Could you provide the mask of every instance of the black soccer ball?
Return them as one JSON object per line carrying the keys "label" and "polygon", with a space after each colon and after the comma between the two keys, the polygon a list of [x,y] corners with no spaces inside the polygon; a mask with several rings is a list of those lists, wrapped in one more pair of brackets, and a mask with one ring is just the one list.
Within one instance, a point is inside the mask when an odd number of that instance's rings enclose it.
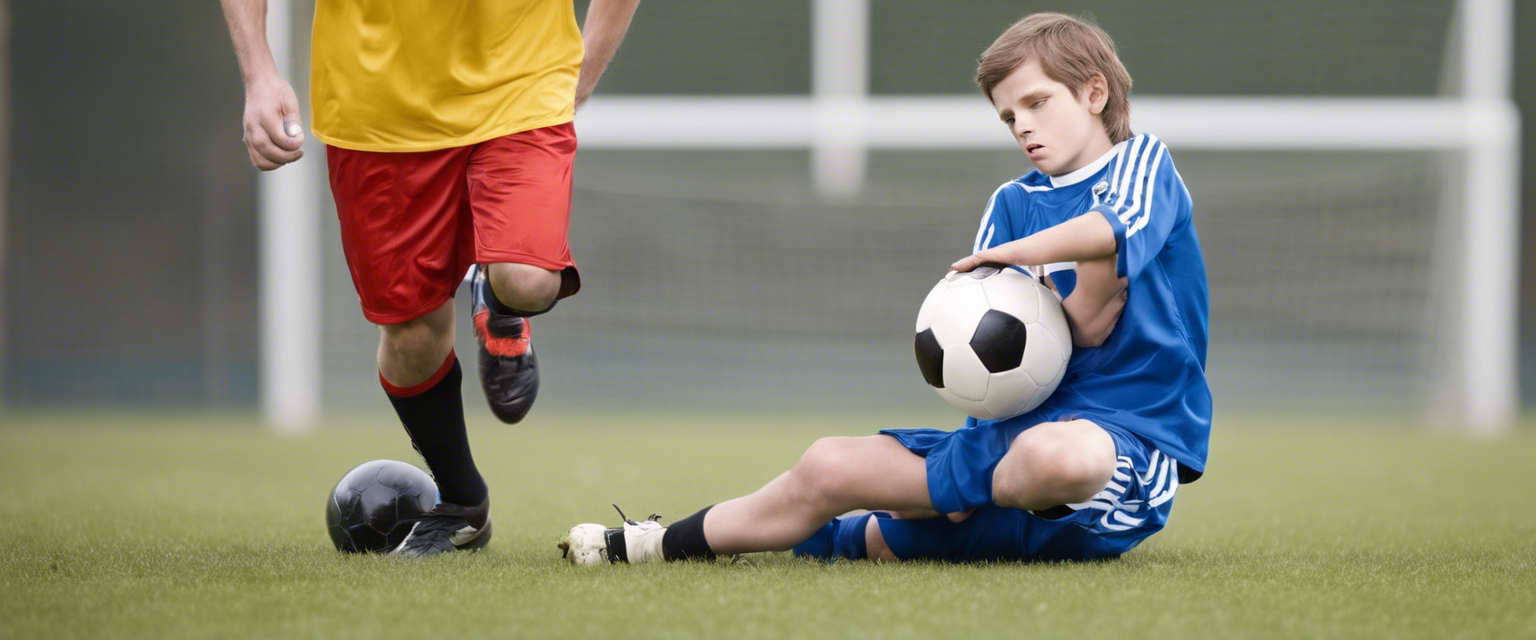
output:
{"label": "black soccer ball", "polygon": [[410,530],[410,525],[401,520],[421,515],[436,506],[438,487],[429,475],[409,463],[392,460],[374,460],[355,467],[342,477],[329,496],[326,507],[326,520],[330,537],[337,549],[344,552],[387,552],[397,547]]}

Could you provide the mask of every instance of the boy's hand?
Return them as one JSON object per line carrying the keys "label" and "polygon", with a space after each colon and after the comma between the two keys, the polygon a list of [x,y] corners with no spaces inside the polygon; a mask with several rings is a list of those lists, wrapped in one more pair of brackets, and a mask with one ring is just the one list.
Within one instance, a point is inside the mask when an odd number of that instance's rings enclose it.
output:
{"label": "boy's hand", "polygon": [[994,262],[1018,266],[1074,262],[1115,256],[1118,248],[1114,230],[1104,216],[1095,212],[1089,212],[1023,238],[1011,241],[979,252],[952,264],[952,270],[964,272],[972,270],[984,263]]}
{"label": "boy's hand", "polygon": [[960,272],[969,272],[986,263],[999,263],[1016,266],[1030,264],[1024,253],[1024,240],[1016,240],[995,247],[983,250],[953,263],[950,269]]}

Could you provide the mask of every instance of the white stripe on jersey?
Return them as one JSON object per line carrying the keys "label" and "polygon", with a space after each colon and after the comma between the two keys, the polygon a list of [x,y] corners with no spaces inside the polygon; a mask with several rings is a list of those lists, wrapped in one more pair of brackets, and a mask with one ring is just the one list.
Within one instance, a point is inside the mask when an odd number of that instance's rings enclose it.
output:
{"label": "white stripe on jersey", "polygon": [[1121,222],[1127,226],[1127,236],[1131,235],[1129,229],[1138,212],[1143,210],[1144,199],[1143,195],[1153,175],[1147,171],[1148,162],[1154,156],[1160,157],[1162,145],[1152,138],[1152,142],[1138,159],[1132,181],[1126,185],[1125,197],[1120,202],[1121,209],[1118,213]]}
{"label": "white stripe on jersey", "polygon": [[1117,511],[1110,514],[1105,518],[1112,518],[1118,523],[1124,524],[1132,526],[1137,526],[1144,522],[1145,518],[1134,518],[1122,512]]}
{"label": "white stripe on jersey", "polygon": [[1142,134],[1134,138],[1128,150],[1115,167],[1109,191],[1116,199],[1110,208],[1126,228],[1126,238],[1130,236],[1147,225],[1151,212],[1150,202],[1156,182],[1156,178],[1166,147],[1152,134]]}
{"label": "white stripe on jersey", "polygon": [[[1159,450],[1154,449],[1149,457],[1146,473],[1136,473],[1128,457],[1117,456],[1117,464],[1106,487],[1087,502],[1065,505],[1076,511],[1092,509],[1105,511],[1098,524],[1110,530],[1121,531],[1141,525],[1146,518],[1136,518],[1129,515],[1138,513],[1144,508],[1155,508],[1171,500],[1175,495],[1179,485],[1176,461]],[[1124,500],[1124,494],[1127,487],[1120,483],[1127,483],[1133,479],[1143,487],[1147,500]]]}
{"label": "white stripe on jersey", "polygon": [[1139,203],[1141,190],[1145,180],[1145,170],[1149,157],[1157,151],[1155,140],[1149,140],[1149,144],[1143,148],[1143,152],[1131,160],[1132,169],[1127,182],[1123,184],[1123,188],[1119,202],[1119,217],[1122,222],[1127,222]]}
{"label": "white stripe on jersey", "polygon": [[1156,177],[1160,168],[1161,160],[1167,155],[1165,150],[1160,150],[1157,155],[1148,174],[1145,201],[1145,205],[1141,216],[1134,225],[1128,225],[1125,237],[1129,237],[1139,230],[1145,227],[1151,217],[1153,192],[1156,185]]}
{"label": "white stripe on jersey", "polygon": [[1153,485],[1152,489],[1149,493],[1149,497],[1154,497],[1160,494],[1166,490],[1171,477],[1175,475],[1171,459],[1165,458],[1157,467],[1153,475],[1156,481]]}
{"label": "white stripe on jersey", "polygon": [[1074,261],[1070,262],[1065,262],[1051,263],[1043,266],[1042,271],[1043,271],[1042,276],[1047,275],[1066,270],[1075,270],[1077,267],[1077,262]]}
{"label": "white stripe on jersey", "polygon": [[1152,454],[1149,458],[1148,470],[1146,475],[1138,476],[1142,485],[1150,484],[1154,479],[1163,454],[1160,450],[1153,450]]}
{"label": "white stripe on jersey", "polygon": [[1175,495],[1179,486],[1176,463],[1170,459],[1167,462],[1168,467],[1167,480],[1165,487],[1160,491],[1154,491],[1149,500],[1149,506],[1156,507],[1172,499]]}
{"label": "white stripe on jersey", "polygon": [[1108,194],[1114,194],[1118,196],[1121,192],[1120,184],[1129,182],[1129,173],[1146,140],[1146,136],[1137,136],[1131,140],[1131,144],[1125,148],[1125,150],[1117,160],[1111,179]]}
{"label": "white stripe on jersey", "polygon": [[986,244],[990,242],[996,227],[990,222],[998,195],[1013,182],[1009,181],[998,187],[989,199],[983,214],[973,247],[973,253],[988,248]]}

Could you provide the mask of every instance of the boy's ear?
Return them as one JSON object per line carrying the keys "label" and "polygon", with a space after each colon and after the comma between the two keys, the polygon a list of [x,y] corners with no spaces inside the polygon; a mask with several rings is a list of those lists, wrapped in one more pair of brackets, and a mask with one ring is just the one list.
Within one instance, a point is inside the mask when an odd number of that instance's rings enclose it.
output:
{"label": "boy's ear", "polygon": [[1085,86],[1085,93],[1090,113],[1097,115],[1102,114],[1108,99],[1108,87],[1107,80],[1103,74],[1095,73],[1088,80]]}

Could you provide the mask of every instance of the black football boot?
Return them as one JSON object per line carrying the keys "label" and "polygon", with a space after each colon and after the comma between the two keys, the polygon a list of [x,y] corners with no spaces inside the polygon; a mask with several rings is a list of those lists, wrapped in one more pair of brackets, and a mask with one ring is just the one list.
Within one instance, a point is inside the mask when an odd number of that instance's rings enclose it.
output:
{"label": "black football boot", "polygon": [[471,282],[471,309],[474,331],[479,347],[479,374],[484,392],[493,414],[504,423],[515,424],[525,417],[535,401],[539,387],[538,362],[530,341],[531,324],[528,318],[515,315],[498,313],[487,304],[488,296],[495,295],[489,284],[485,266],[477,266]]}
{"label": "black football boot", "polygon": [[422,557],[451,551],[476,550],[484,547],[492,537],[491,521],[489,517],[487,500],[474,507],[465,507],[441,502],[431,510],[420,516],[401,521],[398,526],[410,525],[411,529],[399,545],[390,551],[389,555],[408,557]]}

